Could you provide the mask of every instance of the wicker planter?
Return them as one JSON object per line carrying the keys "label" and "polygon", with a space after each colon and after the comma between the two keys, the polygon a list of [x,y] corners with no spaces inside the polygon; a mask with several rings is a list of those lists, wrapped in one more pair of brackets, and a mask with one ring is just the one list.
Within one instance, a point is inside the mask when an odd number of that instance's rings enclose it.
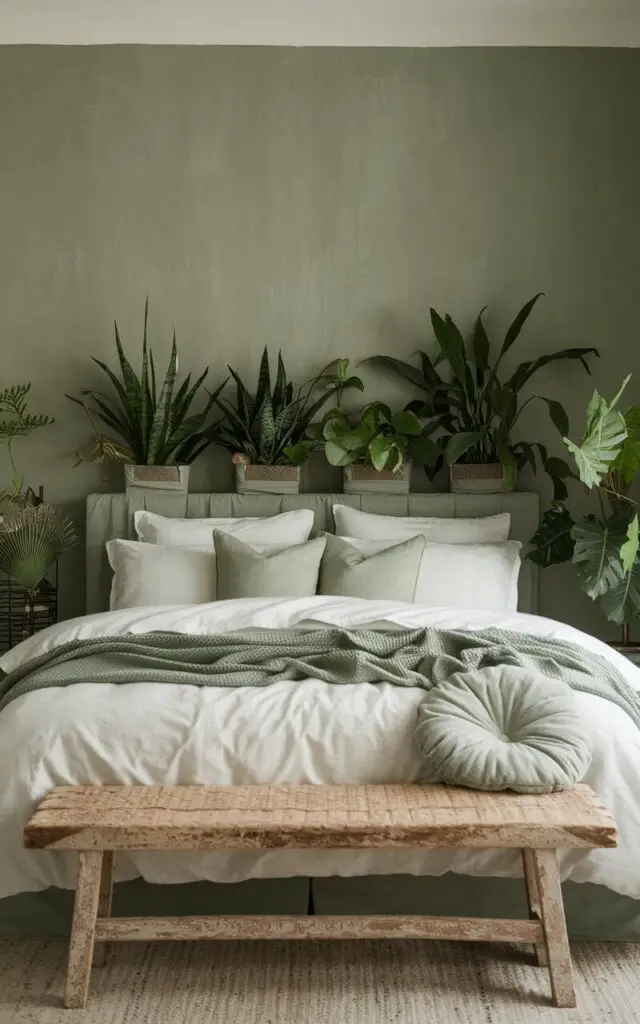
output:
{"label": "wicker planter", "polygon": [[52,625],[57,622],[57,565],[53,571],[52,581],[44,578],[32,594],[4,575],[0,576],[0,653],[4,653],[23,640]]}
{"label": "wicker planter", "polygon": [[126,492],[143,490],[164,491],[187,493],[189,480],[189,466],[154,466],[125,464],[124,468],[125,476],[125,488]]}
{"label": "wicker planter", "polygon": [[505,484],[502,466],[498,463],[482,464],[460,464],[449,466],[450,482],[450,488],[452,493],[502,493],[508,489]]}
{"label": "wicker planter", "polygon": [[406,494],[410,491],[411,469],[410,463],[406,464],[403,471],[399,473],[388,471],[380,471],[357,462],[345,467],[343,473],[343,490],[345,494],[370,494],[374,493],[393,494]]}
{"label": "wicker planter", "polygon": [[240,462],[236,462],[236,493],[298,494],[300,490],[300,467],[289,465],[278,465],[272,466]]}

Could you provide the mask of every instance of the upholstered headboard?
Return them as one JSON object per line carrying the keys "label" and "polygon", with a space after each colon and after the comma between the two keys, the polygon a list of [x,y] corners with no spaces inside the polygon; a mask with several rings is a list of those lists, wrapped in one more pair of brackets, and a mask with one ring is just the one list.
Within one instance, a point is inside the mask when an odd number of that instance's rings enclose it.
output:
{"label": "upholstered headboard", "polygon": [[[539,497],[534,493],[516,492],[505,494],[471,495],[432,493],[387,496],[377,495],[313,494],[283,495],[219,493],[159,494],[149,493],[134,496],[122,494],[96,494],[88,496],[86,532],[87,613],[99,612],[108,609],[111,574],[105,550],[105,542],[113,538],[135,539],[132,513],[141,508],[169,517],[229,517],[268,516],[300,508],[309,508],[314,511],[316,529],[334,531],[332,508],[333,504],[346,504],[364,511],[389,515],[449,517],[475,517],[507,512],[511,514],[511,538],[522,542],[525,549],[537,528],[539,520]],[[536,567],[529,561],[524,561],[520,577],[519,611],[534,613],[537,609],[538,577]]]}

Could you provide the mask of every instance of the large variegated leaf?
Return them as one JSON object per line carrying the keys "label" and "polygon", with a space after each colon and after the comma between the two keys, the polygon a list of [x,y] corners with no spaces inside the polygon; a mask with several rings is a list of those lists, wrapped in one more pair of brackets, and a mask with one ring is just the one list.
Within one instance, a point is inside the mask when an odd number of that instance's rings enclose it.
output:
{"label": "large variegated leaf", "polygon": [[608,402],[595,390],[588,406],[585,434],[579,446],[565,437],[564,441],[576,462],[580,479],[588,488],[598,486],[614,464],[628,435],[625,418],[616,406],[629,380],[628,376],[612,402]]}
{"label": "large variegated leaf", "polygon": [[526,557],[535,563],[543,567],[568,561],[572,558],[575,544],[572,533],[575,524],[568,510],[563,505],[555,505],[545,511],[539,526],[531,541],[532,548]]}
{"label": "large variegated leaf", "polygon": [[590,598],[597,600],[608,619],[620,625],[627,623],[640,615],[640,562],[636,556],[629,572],[625,568],[622,551],[630,539],[627,535],[630,524],[618,518],[602,522],[591,515],[574,526],[572,533],[575,543],[573,561],[582,587]]}

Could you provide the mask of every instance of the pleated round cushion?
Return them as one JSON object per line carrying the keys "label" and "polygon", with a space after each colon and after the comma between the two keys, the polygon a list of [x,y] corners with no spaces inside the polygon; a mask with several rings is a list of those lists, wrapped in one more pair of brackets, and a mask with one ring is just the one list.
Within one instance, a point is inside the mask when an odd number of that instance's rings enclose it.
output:
{"label": "pleated round cushion", "polygon": [[462,786],[486,791],[513,790],[522,793],[546,793],[570,788],[582,780],[591,761],[592,749],[589,735],[570,686],[527,669],[504,665],[457,673],[431,689],[420,707],[415,737],[427,768],[421,781]]}

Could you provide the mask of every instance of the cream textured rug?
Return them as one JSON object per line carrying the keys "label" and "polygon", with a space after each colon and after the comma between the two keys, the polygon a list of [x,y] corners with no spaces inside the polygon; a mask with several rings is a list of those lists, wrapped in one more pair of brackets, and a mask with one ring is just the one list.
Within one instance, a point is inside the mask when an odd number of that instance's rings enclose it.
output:
{"label": "cream textured rug", "polygon": [[550,1008],[547,971],[534,966],[531,954],[513,947],[429,942],[277,943],[178,943],[113,946],[106,967],[92,971],[90,999],[86,1010],[65,1011],[61,1007],[66,961],[65,942],[0,941],[0,1024],[220,1024],[527,1024],[540,1021],[588,1024],[633,1024],[640,1021],[640,944],[578,944],[573,947],[579,1003],[578,1011]]}

